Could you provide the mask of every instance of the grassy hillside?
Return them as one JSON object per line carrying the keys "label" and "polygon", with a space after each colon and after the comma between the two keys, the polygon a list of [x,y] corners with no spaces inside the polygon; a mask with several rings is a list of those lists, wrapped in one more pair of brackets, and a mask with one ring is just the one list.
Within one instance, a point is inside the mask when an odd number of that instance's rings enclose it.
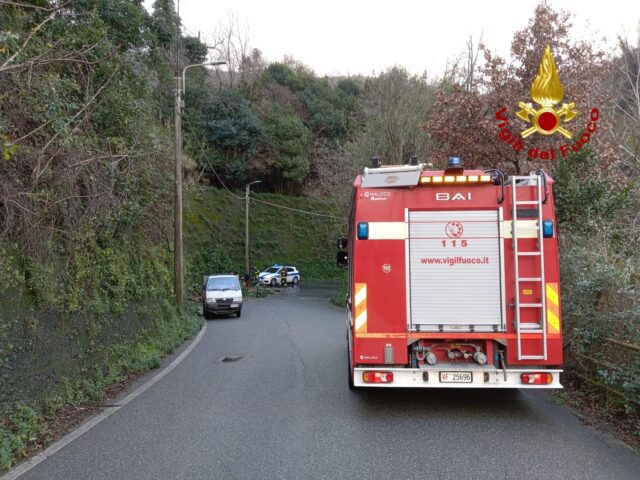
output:
{"label": "grassy hillside", "polygon": [[[303,278],[340,278],[344,272],[335,266],[335,238],[345,232],[346,220],[313,216],[251,201],[250,209],[250,258],[251,268],[262,269],[266,266],[275,263],[293,264],[299,268]],[[234,198],[228,191],[205,186],[197,185],[189,188],[185,194],[184,220],[185,254],[188,271],[185,281],[190,288],[198,290],[201,274],[232,271],[238,273],[244,271],[245,200]],[[297,197],[269,194],[251,193],[256,199],[302,210],[341,216],[344,210],[333,202],[307,197]],[[234,192],[238,196],[243,197],[244,192]]]}

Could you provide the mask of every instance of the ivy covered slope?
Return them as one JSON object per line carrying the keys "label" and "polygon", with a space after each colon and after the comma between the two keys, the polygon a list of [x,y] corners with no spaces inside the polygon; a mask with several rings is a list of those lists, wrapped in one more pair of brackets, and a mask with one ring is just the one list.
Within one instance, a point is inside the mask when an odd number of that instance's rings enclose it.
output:
{"label": "ivy covered slope", "polygon": [[[335,241],[338,236],[345,233],[347,224],[340,207],[325,200],[309,197],[299,197],[251,192],[251,197],[258,201],[250,201],[250,261],[251,269],[257,268],[261,270],[274,263],[297,265],[303,279],[341,278],[345,272],[335,265]],[[216,189],[205,186],[193,186],[187,191],[185,207],[185,250],[188,267],[187,285],[191,291],[199,291],[201,282],[201,275],[214,273],[244,272],[245,211],[243,198],[238,199],[224,189]],[[321,217],[288,209],[318,212],[336,217]],[[287,207],[283,209],[259,202],[267,202]]]}
{"label": "ivy covered slope", "polygon": [[[124,379],[131,372],[156,367],[161,357],[198,330],[200,323],[196,316],[179,316],[172,304],[171,251],[165,240],[172,233],[165,228],[172,203],[171,131],[168,127],[171,75],[169,59],[174,21],[171,2],[161,2],[152,16],[137,2],[121,0],[82,0],[71,2],[33,0],[34,9],[18,5],[1,5],[0,94],[0,399],[0,469],[8,467],[30,445],[47,438],[46,419],[63,405],[100,399],[107,384]],[[181,61],[190,62],[186,49]]]}

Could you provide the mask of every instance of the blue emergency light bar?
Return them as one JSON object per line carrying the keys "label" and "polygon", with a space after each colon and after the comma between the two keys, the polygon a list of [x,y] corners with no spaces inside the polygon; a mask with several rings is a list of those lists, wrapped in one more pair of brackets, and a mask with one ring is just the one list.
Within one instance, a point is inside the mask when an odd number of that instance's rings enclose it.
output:
{"label": "blue emergency light bar", "polygon": [[360,239],[368,239],[369,235],[368,222],[359,222],[357,226],[357,238]]}
{"label": "blue emergency light bar", "polygon": [[458,168],[462,166],[462,162],[461,158],[456,156],[448,157],[447,168]]}

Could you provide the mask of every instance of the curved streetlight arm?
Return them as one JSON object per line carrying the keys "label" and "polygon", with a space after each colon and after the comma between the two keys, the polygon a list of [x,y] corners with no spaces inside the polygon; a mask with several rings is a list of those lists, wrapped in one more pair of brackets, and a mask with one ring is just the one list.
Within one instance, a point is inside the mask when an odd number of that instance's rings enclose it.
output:
{"label": "curved streetlight arm", "polygon": [[183,68],[182,75],[182,85],[181,85],[183,94],[186,90],[186,73],[187,69],[194,67],[203,66],[211,66],[226,65],[226,62],[202,62],[204,63],[200,63],[188,65]]}

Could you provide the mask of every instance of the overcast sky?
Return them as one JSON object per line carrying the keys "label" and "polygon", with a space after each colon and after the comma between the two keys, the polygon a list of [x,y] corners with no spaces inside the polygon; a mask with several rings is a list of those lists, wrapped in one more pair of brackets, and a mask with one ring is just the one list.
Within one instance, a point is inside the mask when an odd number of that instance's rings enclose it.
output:
{"label": "overcast sky", "polygon": [[[321,75],[369,74],[381,71],[393,65],[402,65],[414,73],[427,72],[430,77],[441,76],[448,60],[463,52],[468,34],[478,38],[482,33],[485,45],[503,55],[508,55],[513,32],[525,27],[539,0],[496,1],[490,0],[479,1],[445,0],[434,2],[426,0],[323,0],[319,1],[291,0],[180,0],[180,13],[186,33],[207,39],[220,21],[225,21],[231,11],[246,31],[251,47],[259,48],[268,61],[280,60],[286,55],[293,56]],[[614,45],[616,36],[624,31],[634,41],[638,36],[638,23],[640,19],[640,2],[636,0],[550,0],[550,5],[574,13],[575,36],[582,38],[609,38],[609,45]],[[154,0],[144,0],[148,8]]]}

